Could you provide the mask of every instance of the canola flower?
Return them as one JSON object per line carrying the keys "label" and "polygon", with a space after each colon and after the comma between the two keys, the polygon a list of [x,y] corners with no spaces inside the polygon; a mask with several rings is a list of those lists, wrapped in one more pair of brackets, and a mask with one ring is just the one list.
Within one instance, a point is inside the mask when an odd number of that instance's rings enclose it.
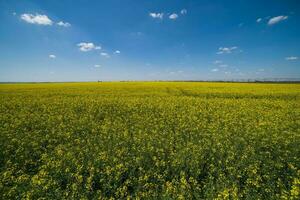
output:
{"label": "canola flower", "polygon": [[182,199],[300,199],[300,85],[296,84],[195,83],[157,82],[140,82],[104,83],[62,83],[40,84],[0,84],[0,199]]}

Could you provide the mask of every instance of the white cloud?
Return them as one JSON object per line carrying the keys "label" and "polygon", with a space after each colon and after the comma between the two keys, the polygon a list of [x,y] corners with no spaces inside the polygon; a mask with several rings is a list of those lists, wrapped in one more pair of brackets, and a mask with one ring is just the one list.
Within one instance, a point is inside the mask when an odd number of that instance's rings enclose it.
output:
{"label": "white cloud", "polygon": [[177,19],[178,17],[179,16],[175,13],[172,14],[168,17],[173,20]]}
{"label": "white cloud", "polygon": [[220,64],[224,62],[220,60],[219,60],[217,60],[212,63],[216,64]]}
{"label": "white cloud", "polygon": [[219,66],[219,67],[224,68],[228,67],[228,65],[226,64],[222,64],[220,65]]}
{"label": "white cloud", "polygon": [[288,16],[284,16],[283,15],[275,17],[271,18],[268,22],[268,25],[273,25],[280,22],[288,19]]}
{"label": "white cloud", "polygon": [[185,9],[183,9],[179,12],[183,15],[187,14],[187,10]]}
{"label": "white cloud", "polygon": [[104,57],[109,58],[111,56],[109,54],[105,52],[101,52],[100,55]]}
{"label": "white cloud", "polygon": [[293,60],[298,60],[298,57],[294,56],[289,56],[291,57],[286,57],[285,59],[290,61]]}
{"label": "white cloud", "polygon": [[15,16],[16,16],[16,12],[11,13]]}
{"label": "white cloud", "polygon": [[21,15],[21,19],[28,23],[42,25],[52,25],[53,23],[51,19],[49,19],[47,15],[45,15],[35,14],[37,15],[29,14],[26,13]]}
{"label": "white cloud", "polygon": [[258,23],[260,23],[262,20],[262,18],[259,18],[255,21]]}
{"label": "white cloud", "polygon": [[177,71],[170,71],[169,74],[172,75],[179,75],[183,73],[185,71],[179,70]]}
{"label": "white cloud", "polygon": [[220,70],[216,68],[214,69],[212,69],[211,72],[218,72]]}
{"label": "white cloud", "polygon": [[71,24],[67,22],[66,22],[61,21],[57,23],[58,26],[69,27],[71,26]]}
{"label": "white cloud", "polygon": [[94,67],[96,68],[100,68],[101,66],[102,65],[95,64]]}
{"label": "white cloud", "polygon": [[226,54],[232,53],[232,51],[237,49],[239,47],[234,46],[232,47],[219,47],[217,54],[221,54],[228,53]]}
{"label": "white cloud", "polygon": [[51,55],[50,53],[49,58],[54,59],[56,58],[56,56],[52,54]]}
{"label": "white cloud", "polygon": [[118,50],[117,50],[113,53],[118,54],[122,53]]}
{"label": "white cloud", "polygon": [[163,19],[163,15],[165,14],[161,13],[149,13],[149,16],[153,18],[156,18]]}
{"label": "white cloud", "polygon": [[98,50],[102,48],[99,46],[97,46],[90,42],[86,43],[87,42],[80,42],[82,43],[78,43],[77,45],[79,48],[79,50],[85,52],[93,50]]}

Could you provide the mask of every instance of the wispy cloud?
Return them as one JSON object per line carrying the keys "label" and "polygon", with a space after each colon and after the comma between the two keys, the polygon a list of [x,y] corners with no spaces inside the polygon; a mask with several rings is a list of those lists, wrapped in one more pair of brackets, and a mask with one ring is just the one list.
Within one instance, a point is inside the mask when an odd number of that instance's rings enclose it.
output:
{"label": "wispy cloud", "polygon": [[286,57],[285,59],[290,61],[294,60],[298,60],[298,57],[294,56],[289,56],[291,57]]}
{"label": "wispy cloud", "polygon": [[255,21],[258,23],[260,23],[262,20],[262,18],[259,18]]}
{"label": "wispy cloud", "polygon": [[54,59],[57,57],[53,54],[51,54],[50,53],[49,58]]}
{"label": "wispy cloud", "polygon": [[216,68],[215,68],[210,71],[212,72],[218,72],[220,70]]}
{"label": "wispy cloud", "polygon": [[95,64],[94,67],[96,68],[100,68],[102,66],[98,64]]}
{"label": "wispy cloud", "polygon": [[232,47],[219,47],[217,54],[226,54],[233,53],[231,52],[235,50],[239,47],[234,46]]}
{"label": "wispy cloud", "polygon": [[169,18],[169,19],[174,20],[178,18],[178,15],[175,13],[174,13],[170,15]]}
{"label": "wispy cloud", "polygon": [[220,64],[224,62],[220,60],[216,60],[212,63],[215,64]]}
{"label": "wispy cloud", "polygon": [[187,10],[185,9],[183,9],[179,12],[183,15],[187,14]]}
{"label": "wispy cloud", "polygon": [[280,22],[288,19],[288,16],[286,16],[280,15],[282,16],[277,16],[270,19],[269,18],[268,25],[272,25],[276,24]]}
{"label": "wispy cloud", "polygon": [[25,13],[23,14],[22,14],[20,18],[24,21],[28,23],[40,25],[52,25],[53,23],[53,21],[46,15],[34,14],[36,15],[32,14]]}
{"label": "wispy cloud", "polygon": [[105,52],[101,52],[100,55],[107,58],[110,58],[110,55],[109,54]]}
{"label": "wispy cloud", "polygon": [[149,13],[149,16],[153,18],[163,19],[164,13]]}
{"label": "wispy cloud", "polygon": [[179,70],[177,71],[170,71],[169,74],[172,75],[178,75],[183,73],[185,71]]}
{"label": "wispy cloud", "polygon": [[220,65],[219,66],[219,67],[224,68],[228,67],[228,65],[226,64],[222,64]]}
{"label": "wispy cloud", "polygon": [[67,22],[66,22],[61,21],[57,23],[58,26],[69,27],[71,26],[71,24]]}
{"label": "wispy cloud", "polygon": [[113,53],[118,54],[122,53],[118,50],[117,50]]}
{"label": "wispy cloud", "polygon": [[99,46],[94,45],[92,42],[80,42],[82,43],[78,43],[77,46],[78,46],[80,51],[85,52],[93,50],[98,50],[102,48]]}

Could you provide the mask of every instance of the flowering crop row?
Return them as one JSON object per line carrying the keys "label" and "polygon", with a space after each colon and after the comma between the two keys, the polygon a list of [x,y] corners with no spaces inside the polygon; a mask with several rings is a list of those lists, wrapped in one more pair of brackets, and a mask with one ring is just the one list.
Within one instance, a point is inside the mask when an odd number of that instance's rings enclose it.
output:
{"label": "flowering crop row", "polygon": [[48,84],[0,84],[0,199],[135,199],[300,199],[300,85],[294,84],[191,83],[134,82],[130,83],[78,83]]}

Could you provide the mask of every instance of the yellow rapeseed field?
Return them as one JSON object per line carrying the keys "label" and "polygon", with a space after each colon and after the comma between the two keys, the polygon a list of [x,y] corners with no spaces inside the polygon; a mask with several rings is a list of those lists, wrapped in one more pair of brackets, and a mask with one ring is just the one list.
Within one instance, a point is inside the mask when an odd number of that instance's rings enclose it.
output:
{"label": "yellow rapeseed field", "polygon": [[0,199],[143,199],[300,199],[300,84],[215,83],[181,82],[105,82],[101,83],[55,83],[33,84],[0,84]]}

